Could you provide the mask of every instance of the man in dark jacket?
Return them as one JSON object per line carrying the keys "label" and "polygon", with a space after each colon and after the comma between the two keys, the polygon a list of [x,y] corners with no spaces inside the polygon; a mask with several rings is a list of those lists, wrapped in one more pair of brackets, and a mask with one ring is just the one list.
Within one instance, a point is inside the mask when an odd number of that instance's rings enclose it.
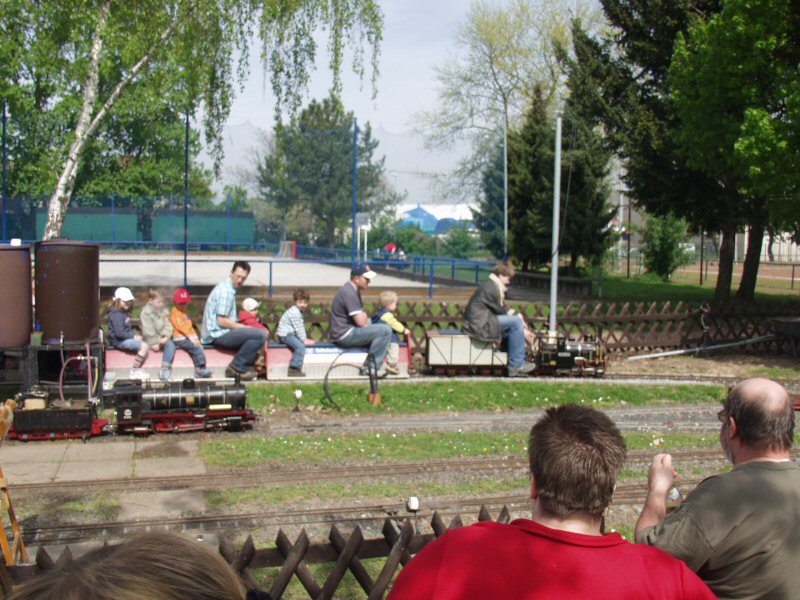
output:
{"label": "man in dark jacket", "polygon": [[482,341],[496,343],[501,342],[505,344],[508,354],[508,377],[526,376],[535,369],[535,364],[525,361],[525,342],[533,336],[528,330],[521,316],[512,309],[506,308],[504,304],[506,291],[515,273],[514,268],[505,263],[499,263],[493,270],[488,280],[479,286],[467,304],[463,331],[471,337]]}

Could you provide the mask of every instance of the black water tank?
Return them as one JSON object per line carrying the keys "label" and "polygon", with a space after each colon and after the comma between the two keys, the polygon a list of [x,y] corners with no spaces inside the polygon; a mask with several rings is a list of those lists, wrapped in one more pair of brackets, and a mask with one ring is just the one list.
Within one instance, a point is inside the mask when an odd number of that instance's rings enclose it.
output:
{"label": "black water tank", "polygon": [[44,343],[58,343],[62,338],[66,342],[97,341],[99,328],[99,248],[97,244],[59,240],[38,242],[35,246],[35,280],[36,324],[42,331]]}
{"label": "black water tank", "polygon": [[2,245],[0,249],[0,271],[3,275],[4,290],[0,295],[0,348],[5,348],[25,346],[29,343],[32,326],[32,300],[30,246],[10,246]]}

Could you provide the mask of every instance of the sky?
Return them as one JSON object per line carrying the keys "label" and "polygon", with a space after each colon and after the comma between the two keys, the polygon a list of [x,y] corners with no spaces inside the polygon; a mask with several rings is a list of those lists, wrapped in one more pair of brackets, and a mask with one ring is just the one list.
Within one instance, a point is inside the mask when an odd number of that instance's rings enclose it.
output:
{"label": "sky", "polygon": [[[407,205],[423,204],[426,208],[445,201],[436,197],[429,184],[431,176],[443,174],[452,170],[465,148],[456,148],[449,152],[430,153],[424,149],[421,138],[413,133],[415,112],[434,109],[438,100],[434,66],[443,64],[456,53],[455,33],[459,24],[465,20],[469,5],[468,0],[382,0],[380,5],[384,13],[384,38],[382,42],[376,96],[373,101],[369,72],[362,83],[350,72],[347,64],[343,70],[343,103],[346,110],[353,112],[360,125],[369,122],[379,142],[378,155],[385,154],[387,177],[399,192],[407,194]],[[251,57],[251,73],[243,91],[239,93],[232,106],[225,133],[225,162],[223,166],[223,183],[235,183],[241,168],[246,167],[257,143],[257,129],[270,130],[273,125],[273,100],[270,86],[261,68],[256,49]],[[305,100],[326,98],[331,84],[323,40],[318,68],[313,77]],[[463,218],[471,218],[467,206],[434,208],[432,212],[455,212]]]}

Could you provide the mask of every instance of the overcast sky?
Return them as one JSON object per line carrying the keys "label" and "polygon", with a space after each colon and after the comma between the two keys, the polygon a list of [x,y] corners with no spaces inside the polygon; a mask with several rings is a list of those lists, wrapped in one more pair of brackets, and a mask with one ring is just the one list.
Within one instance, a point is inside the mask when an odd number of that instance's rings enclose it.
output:
{"label": "overcast sky", "polygon": [[[408,205],[440,203],[430,187],[431,176],[442,175],[451,171],[465,148],[457,148],[450,152],[433,154],[424,150],[421,138],[412,134],[415,113],[436,107],[437,95],[434,66],[444,64],[447,59],[455,55],[454,35],[459,24],[464,21],[469,7],[469,0],[384,0],[380,2],[385,18],[376,97],[373,101],[369,73],[361,83],[349,70],[349,63],[343,67],[343,101],[345,109],[354,113],[360,125],[369,122],[379,142],[378,154],[386,156],[386,171],[390,181],[400,193],[406,193]],[[261,68],[257,48],[251,57],[251,74],[245,88],[234,101],[225,132],[225,158],[222,183],[237,183],[237,173],[251,161],[257,140],[255,128],[270,131],[273,126],[273,99],[270,86]],[[304,105],[311,99],[321,99],[327,96],[331,81],[323,39],[319,67],[313,77]],[[456,209],[460,217],[469,218],[469,210],[464,206]]]}
{"label": "overcast sky", "polygon": [[[346,110],[354,112],[359,122],[369,121],[374,128],[382,128],[393,133],[407,132],[413,124],[412,114],[416,111],[430,109],[436,105],[436,92],[433,66],[444,62],[454,51],[454,34],[459,23],[464,20],[469,6],[469,0],[382,0],[380,5],[384,13],[384,38],[381,44],[380,73],[375,101],[371,97],[371,86],[368,78],[361,84],[345,65],[343,99]],[[273,100],[269,83],[265,81],[256,49],[251,60],[252,72],[246,87],[233,104],[228,125],[238,125],[248,121],[255,126],[268,129],[272,126]],[[321,47],[320,66],[313,78],[309,94],[310,98],[319,99],[326,97],[331,83],[324,47]]]}

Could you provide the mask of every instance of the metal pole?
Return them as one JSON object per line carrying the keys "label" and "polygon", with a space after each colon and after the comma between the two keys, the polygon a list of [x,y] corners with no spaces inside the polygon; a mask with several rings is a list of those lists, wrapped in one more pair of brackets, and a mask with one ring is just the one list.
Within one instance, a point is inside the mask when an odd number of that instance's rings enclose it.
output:
{"label": "metal pole", "polygon": [[230,253],[231,239],[231,197],[230,192],[227,196],[227,249]]}
{"label": "metal pole", "polygon": [[504,202],[504,250],[503,257],[506,261],[508,257],[508,172],[507,133],[508,125],[507,108],[504,112],[503,129],[503,167],[504,171],[503,176]]}
{"label": "metal pole", "polygon": [[631,225],[631,204],[629,199],[628,201],[628,207],[627,232],[628,236],[627,243],[627,278],[630,278],[630,271],[631,249],[631,240],[632,236]]}
{"label": "metal pole", "polygon": [[116,193],[112,192],[111,197],[111,210],[112,232],[112,248],[115,248],[116,244],[116,233],[115,210],[115,194]]}
{"label": "metal pole", "polygon": [[357,239],[358,233],[356,224],[357,202],[357,161],[358,157],[357,146],[358,132],[357,119],[354,117],[353,126],[354,131],[353,136],[353,190],[352,213],[352,232],[351,263],[355,264],[357,256]]}
{"label": "metal pole", "polygon": [[272,298],[273,294],[273,263],[271,259],[269,262],[269,298]]}
{"label": "metal pole", "polygon": [[7,191],[7,136],[6,132],[7,118],[6,114],[7,108],[6,99],[3,100],[2,123],[2,240],[6,242],[7,238],[6,213]]}
{"label": "metal pole", "polygon": [[429,298],[433,298],[434,282],[435,273],[434,272],[434,263],[433,258],[431,261],[429,275]]}
{"label": "metal pole", "polygon": [[553,201],[552,240],[550,295],[549,335],[555,338],[557,330],[557,324],[556,320],[557,314],[558,271],[559,255],[560,196],[561,162],[561,140],[562,120],[559,116],[556,121]]}
{"label": "metal pole", "polygon": [[188,251],[188,216],[189,194],[189,136],[190,134],[189,113],[188,108],[186,112],[185,133],[185,163],[184,200],[184,243],[183,286],[187,288],[187,273]]}

